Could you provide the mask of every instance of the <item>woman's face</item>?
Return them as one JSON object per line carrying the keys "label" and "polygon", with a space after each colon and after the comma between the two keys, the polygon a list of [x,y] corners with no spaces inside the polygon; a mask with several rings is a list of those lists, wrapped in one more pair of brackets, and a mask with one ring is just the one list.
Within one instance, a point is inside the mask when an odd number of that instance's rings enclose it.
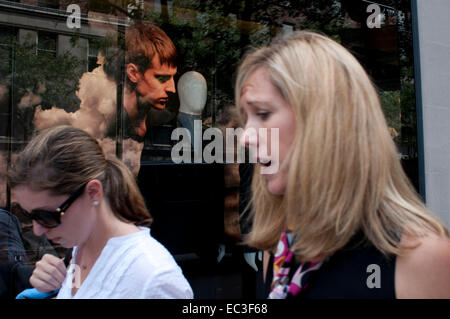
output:
{"label": "woman's face", "polygon": [[[263,163],[261,173],[266,181],[268,190],[271,194],[278,195],[284,194],[287,182],[288,167],[288,163],[287,159],[289,151],[294,139],[295,129],[295,121],[294,114],[291,107],[282,96],[278,89],[272,84],[265,68],[258,68],[247,78],[242,87],[240,100],[240,104],[246,118],[246,123],[243,136],[240,141],[248,147],[258,149],[257,154],[256,161]],[[258,131],[257,138],[244,138],[252,135],[255,130]],[[267,135],[262,129],[267,129]]]}
{"label": "woman's face", "polygon": [[[94,214],[90,213],[92,207],[85,190],[69,207],[61,218],[61,223],[58,227],[52,228],[46,228],[33,219],[33,231],[38,236],[45,234],[48,239],[66,248],[78,246],[86,241],[89,237],[95,224],[93,218]],[[19,203],[22,208],[28,212],[38,209],[42,209],[51,211],[55,211],[70,195],[54,195],[47,191],[34,190],[27,186],[18,186],[13,189],[15,200]]]}

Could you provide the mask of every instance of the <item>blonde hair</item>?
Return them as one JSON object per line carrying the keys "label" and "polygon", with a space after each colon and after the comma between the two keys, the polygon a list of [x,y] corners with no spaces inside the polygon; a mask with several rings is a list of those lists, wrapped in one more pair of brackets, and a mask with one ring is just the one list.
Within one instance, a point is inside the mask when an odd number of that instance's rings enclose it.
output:
{"label": "blonde hair", "polygon": [[94,179],[99,180],[103,185],[104,195],[116,217],[124,221],[133,223],[137,225],[149,225],[152,220],[132,173],[123,163],[114,156],[105,156],[97,141],[84,131],[70,126],[58,126],[44,130],[32,139],[20,154],[8,173],[8,178],[11,189],[23,184],[35,190],[47,190],[54,194],[61,195],[70,194],[77,190],[80,186]]}
{"label": "blonde hair", "polygon": [[246,244],[262,249],[274,250],[286,224],[297,236],[293,246],[299,260],[316,260],[326,258],[344,246],[358,230],[362,230],[367,238],[384,254],[400,255],[405,247],[400,247],[400,236],[408,234],[416,237],[425,236],[429,231],[448,236],[448,230],[428,211],[410,183],[401,166],[395,145],[389,133],[376,90],[367,74],[355,58],[340,44],[322,35],[305,31],[298,31],[288,37],[275,40],[270,46],[261,48],[247,55],[240,65],[237,78],[235,96],[238,107],[242,88],[247,78],[257,69],[264,68],[272,82],[293,109],[296,123],[295,137],[288,157],[289,165],[287,186],[284,195],[278,196],[269,193],[256,165],[252,188],[253,228],[246,240]]}

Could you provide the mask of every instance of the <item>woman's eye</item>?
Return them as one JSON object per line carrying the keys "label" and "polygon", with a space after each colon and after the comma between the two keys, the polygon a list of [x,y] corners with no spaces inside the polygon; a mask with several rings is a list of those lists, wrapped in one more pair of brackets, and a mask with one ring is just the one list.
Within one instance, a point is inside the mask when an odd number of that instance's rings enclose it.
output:
{"label": "woman's eye", "polygon": [[260,118],[260,119],[265,120],[270,116],[270,112],[264,111],[260,111],[255,114]]}

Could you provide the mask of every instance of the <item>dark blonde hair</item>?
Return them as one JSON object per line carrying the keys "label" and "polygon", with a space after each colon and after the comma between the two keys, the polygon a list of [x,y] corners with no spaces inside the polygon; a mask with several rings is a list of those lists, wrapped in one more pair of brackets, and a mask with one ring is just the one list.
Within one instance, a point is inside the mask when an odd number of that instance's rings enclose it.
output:
{"label": "dark blonde hair", "polygon": [[448,231],[442,223],[428,211],[410,183],[402,168],[396,147],[390,135],[380,104],[377,92],[367,74],[355,58],[341,45],[325,36],[307,31],[298,31],[287,37],[278,39],[269,46],[258,49],[247,55],[240,66],[237,78],[235,96],[238,108],[243,86],[250,75],[258,69],[264,68],[273,84],[292,108],[296,123],[295,136],[290,151],[283,165],[289,164],[287,187],[283,196],[270,195],[257,165],[253,181],[253,228],[247,239],[249,245],[262,249],[274,250],[284,227],[288,226],[297,236],[293,246],[299,260],[312,260],[329,256],[344,246],[357,230],[362,230],[367,238],[384,254],[401,254],[404,250],[399,241],[401,235],[424,236],[431,232],[448,236]]}
{"label": "dark blonde hair", "polygon": [[133,223],[137,225],[150,225],[152,219],[133,176],[128,168],[114,156],[105,156],[97,141],[84,131],[70,126],[58,126],[44,130],[32,139],[19,155],[8,172],[8,180],[11,188],[23,185],[38,190],[46,190],[56,195],[71,194],[84,184],[94,179],[98,180],[102,183],[104,194],[115,216],[124,221]]}

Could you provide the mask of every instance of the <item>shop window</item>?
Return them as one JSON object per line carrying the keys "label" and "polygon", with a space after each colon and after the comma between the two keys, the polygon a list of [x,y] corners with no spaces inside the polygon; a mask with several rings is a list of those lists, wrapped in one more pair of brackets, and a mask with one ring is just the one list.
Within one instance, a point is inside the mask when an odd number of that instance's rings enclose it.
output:
{"label": "shop window", "polygon": [[48,54],[54,56],[56,56],[57,52],[57,34],[55,33],[43,32],[38,32],[37,49],[38,54]]}
{"label": "shop window", "polygon": [[88,0],[87,3],[87,9],[88,11],[92,11],[100,13],[104,13],[109,14],[109,13],[114,14],[116,11],[116,7],[118,4],[120,8],[120,4],[118,1],[114,1],[94,0]]}
{"label": "shop window", "polygon": [[283,34],[289,34],[293,32],[294,30],[294,25],[288,23],[284,23],[282,26]]}
{"label": "shop window", "polygon": [[94,40],[89,40],[88,45],[89,46],[88,51],[88,72],[90,72],[100,65],[98,63],[98,53],[99,55],[98,43]]}
{"label": "shop window", "polygon": [[[253,2],[247,1],[218,2],[206,1],[172,1],[154,0],[143,7],[142,17],[159,25],[167,33],[174,43],[178,54],[178,71],[175,77],[176,84],[186,72],[197,71],[205,80],[206,100],[197,116],[202,131],[210,127],[224,128],[228,125],[235,125],[228,114],[233,114],[233,77],[241,57],[248,48],[267,43],[278,34],[300,29],[315,30],[326,34],[337,40],[354,53],[367,70],[378,88],[392,134],[405,161],[417,160],[415,121],[414,87],[410,9],[408,1],[378,1],[381,16],[379,28],[370,28],[367,24],[368,15],[367,8],[371,1],[347,0],[329,2],[319,1],[307,6],[298,6],[292,1],[284,1],[277,3],[270,1]],[[47,66],[53,64],[50,59],[42,60],[23,55],[17,57],[12,65],[10,59],[3,59],[2,73],[17,68],[14,77],[5,75],[4,79],[15,79],[14,95],[17,114],[28,112],[23,120],[15,119],[11,125],[21,132],[30,131],[29,135],[15,131],[14,136],[25,142],[36,128],[35,109],[22,107],[25,100],[20,100],[25,96],[29,96],[34,108],[39,105],[44,111],[56,107],[73,114],[79,110],[83,101],[72,99],[68,104],[66,95],[51,92],[55,82],[61,83],[65,77],[71,76],[72,83],[65,86],[72,96],[78,87],[88,76],[82,72],[76,76],[67,70],[75,70],[76,60],[60,60],[64,68],[58,68],[59,74]],[[171,160],[171,150],[178,141],[171,138],[174,129],[183,127],[180,91],[177,87],[177,92],[169,96],[164,110],[150,109],[152,119],[147,125],[147,133],[140,145],[142,149],[142,160],[154,162]],[[113,79],[116,86],[125,84],[121,66],[124,58],[119,58],[121,49],[120,38],[126,28],[126,19],[120,20],[94,20],[87,28],[101,41],[89,40],[87,72],[93,72],[103,61],[97,59],[99,51],[116,60],[104,68],[106,78]],[[58,29],[53,32],[38,30],[37,55],[58,58]],[[88,0],[87,5],[88,10],[105,13],[128,12],[126,7],[121,9],[119,1]],[[120,115],[112,115],[117,122],[112,134],[113,139],[125,139],[121,134]],[[38,5],[57,8],[60,1],[41,0]],[[3,27],[0,31],[0,46],[5,47],[8,34]],[[121,96],[114,87],[110,91],[108,101]],[[54,21],[54,17],[48,14],[43,20]],[[122,105],[120,101],[113,108],[118,111]],[[9,51],[2,49],[4,54],[9,56]],[[104,46],[97,44],[108,39],[113,41],[104,41]],[[7,122],[0,127],[8,127]]]}
{"label": "shop window", "polygon": [[[169,209],[176,215],[184,208],[202,218],[209,214],[221,214],[233,204],[216,196],[237,195],[236,166],[225,164],[208,166],[202,155],[197,163],[194,159],[194,144],[191,150],[191,163],[173,164],[171,150],[181,141],[171,138],[175,129],[184,128],[201,136],[208,128],[225,129],[239,126],[234,101],[234,78],[241,58],[247,49],[269,43],[277,34],[307,29],[325,33],[351,50],[366,69],[376,84],[393,138],[397,145],[408,175],[417,187],[417,138],[415,112],[411,19],[409,1],[378,0],[381,16],[379,28],[370,28],[367,24],[368,15],[367,7],[374,2],[360,0],[310,1],[308,6],[301,6],[295,1],[170,1],[162,0],[146,1],[141,17],[160,26],[172,40],[177,50],[177,73],[174,79],[177,92],[169,94],[162,109],[141,103],[149,110],[145,136],[138,140],[125,135],[123,117],[125,75],[123,71],[125,45],[122,38],[132,19],[132,12],[120,1],[89,0],[85,1],[74,1],[90,11],[103,13],[94,17],[80,30],[59,29],[49,30],[50,23],[61,26],[61,20],[41,12],[35,26],[19,29],[0,27],[0,163],[5,163],[40,129],[59,124],[70,124],[86,130],[96,137],[106,151],[118,154],[137,176],[144,194],[152,203],[156,216]],[[202,80],[205,96],[193,114],[183,107],[183,95],[186,89],[178,86],[186,74]],[[86,62],[86,57],[64,56],[58,52],[58,34],[72,32],[74,42],[79,37],[90,39],[87,55],[88,67],[79,67]],[[34,35],[46,25],[46,29],[37,33],[37,53],[33,36],[33,50],[15,41],[18,31]],[[0,166],[0,208],[9,201],[4,173],[6,166]],[[172,217],[155,223],[155,234],[166,235],[163,222],[171,223],[177,218]],[[39,6],[58,9],[60,1],[38,1]],[[215,227],[207,230],[212,237],[211,229],[220,229],[221,220],[211,215]],[[178,242],[170,242],[169,247],[176,253],[181,249]],[[14,22],[14,16],[23,17],[23,11],[8,12]],[[195,246],[195,242],[186,242],[183,253]],[[199,150],[203,150],[210,141],[204,140]],[[117,19],[118,12],[129,19]],[[176,228],[172,231],[181,233],[185,228]],[[201,187],[195,188],[195,182],[201,183]],[[30,13],[30,17],[37,18],[36,13]]]}
{"label": "shop window", "polygon": [[38,6],[43,7],[55,9],[59,9],[59,0],[38,0]]}
{"label": "shop window", "polygon": [[17,29],[6,26],[0,26],[0,208],[4,208],[7,204],[6,171],[8,160],[8,151],[11,142],[10,137],[11,95],[10,96],[12,64],[13,46],[17,36]]}
{"label": "shop window", "polygon": [[17,31],[15,28],[6,26],[0,26],[0,45],[9,47],[11,46],[13,41],[16,40],[17,36]]}

